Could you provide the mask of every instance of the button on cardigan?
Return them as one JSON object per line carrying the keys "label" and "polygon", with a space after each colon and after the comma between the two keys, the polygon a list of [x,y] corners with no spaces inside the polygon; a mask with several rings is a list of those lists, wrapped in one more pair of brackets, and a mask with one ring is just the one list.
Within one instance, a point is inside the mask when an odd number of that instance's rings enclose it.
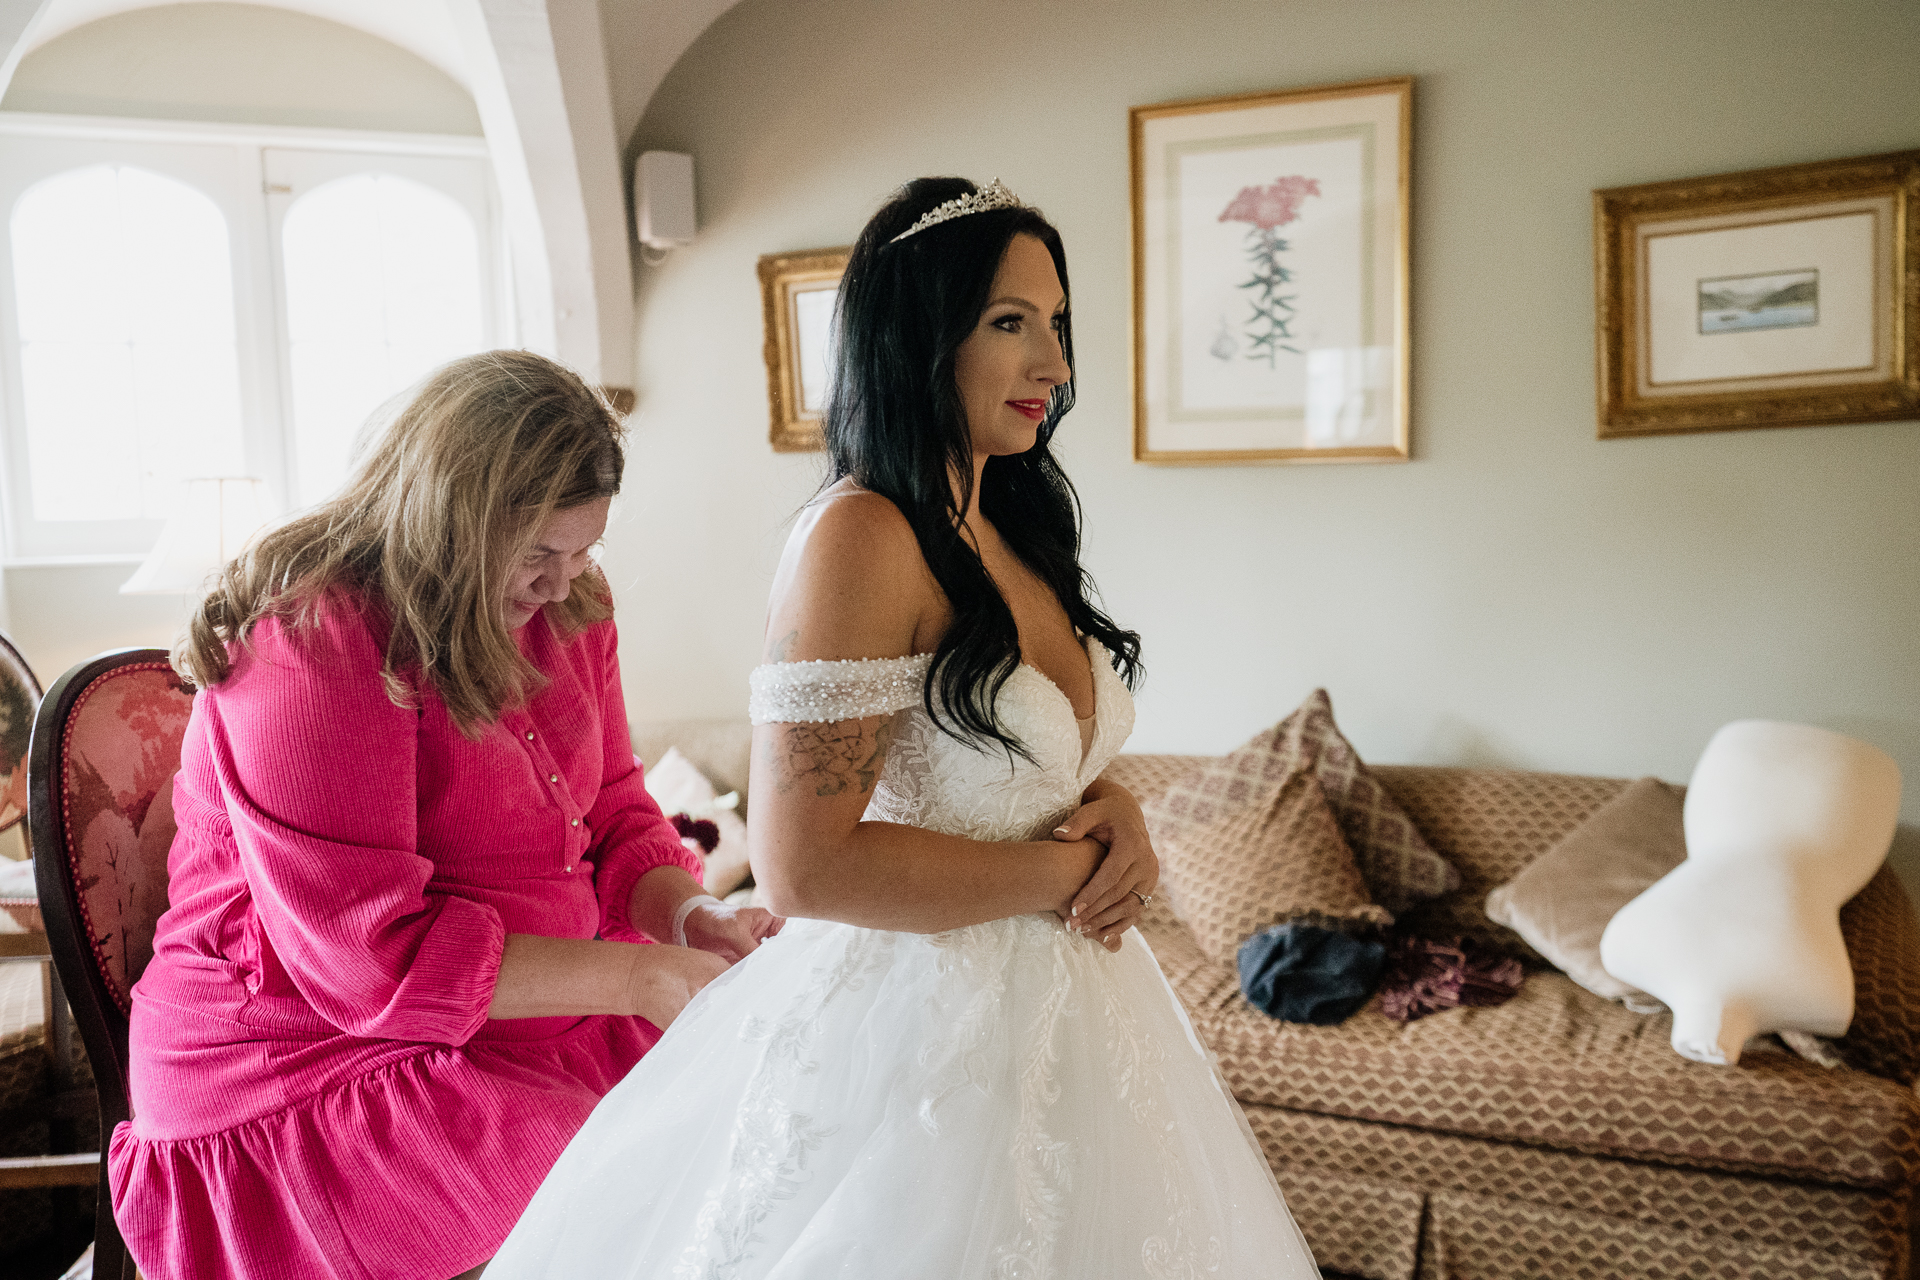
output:
{"label": "button on cardigan", "polygon": [[153,960],[132,993],[132,1121],[113,1133],[109,1161],[117,1217],[146,1273],[207,1278],[328,1277],[359,1280],[456,1274],[490,1256],[588,1111],[659,1037],[650,1023],[627,1017],[487,1019],[506,934],[645,941],[626,916],[633,885],[656,866],[701,867],[646,792],[630,747],[611,621],[566,638],[541,613],[515,633],[521,650],[550,683],[470,741],[428,687],[416,690],[416,707],[395,706],[379,673],[386,626],[366,604],[336,592],[305,627],[264,619],[222,683],[197,694],[173,791],[179,830],[169,858],[169,909],[158,923]]}

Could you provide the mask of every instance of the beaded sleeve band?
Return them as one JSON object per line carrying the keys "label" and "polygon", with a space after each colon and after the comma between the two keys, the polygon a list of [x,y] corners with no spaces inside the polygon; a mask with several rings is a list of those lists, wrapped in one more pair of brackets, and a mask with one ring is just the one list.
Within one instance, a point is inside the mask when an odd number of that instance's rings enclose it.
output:
{"label": "beaded sleeve band", "polygon": [[920,704],[932,654],[904,658],[833,660],[764,664],[751,671],[749,713],[752,724],[834,722],[886,714]]}
{"label": "beaded sleeve band", "polygon": [[963,195],[935,206],[905,231],[892,238],[889,243],[895,243],[942,222],[969,215],[1004,208],[1023,208],[1027,206],[996,177],[986,186],[971,194]]}

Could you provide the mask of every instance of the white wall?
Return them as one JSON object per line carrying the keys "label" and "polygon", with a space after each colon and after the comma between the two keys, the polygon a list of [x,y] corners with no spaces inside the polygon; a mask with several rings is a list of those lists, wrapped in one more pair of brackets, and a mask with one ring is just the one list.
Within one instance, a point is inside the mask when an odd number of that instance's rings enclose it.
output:
{"label": "white wall", "polygon": [[170,647],[188,615],[188,601],[182,596],[118,595],[118,586],[134,572],[134,563],[100,565],[11,567],[6,570],[7,632],[46,688],[73,666],[107,649],[127,647]]}
{"label": "white wall", "polygon": [[0,104],[4,110],[477,135],[481,126],[470,95],[445,72],[412,53],[369,34],[313,16],[249,3],[172,4],[106,17],[56,37],[24,56]]}
{"label": "white wall", "polygon": [[[1894,754],[1908,779],[1905,819],[1920,818],[1920,423],[1896,423],[1599,442],[1594,433],[1591,189],[1920,146],[1920,7],[1900,0],[1702,0],[1543,5],[1522,0],[1221,0],[1178,6],[1150,0],[844,0],[807,4],[746,0],[717,19],[667,75],[629,146],[691,151],[697,162],[701,239],[640,275],[636,441],[607,559],[623,592],[626,691],[635,718],[741,715],[784,521],[816,484],[818,460],[769,452],[757,255],[845,244],[896,182],[924,173],[1003,178],[1062,227],[1072,269],[1080,387],[1058,444],[1086,504],[1086,556],[1116,619],[1143,632],[1148,667],[1134,749],[1213,752],[1232,747],[1324,684],[1361,753],[1373,761],[1483,764],[1682,779],[1717,725],[1747,715],[1815,722],[1869,739]],[[1127,107],[1154,101],[1414,74],[1414,462],[1396,466],[1156,469],[1129,461]]]}

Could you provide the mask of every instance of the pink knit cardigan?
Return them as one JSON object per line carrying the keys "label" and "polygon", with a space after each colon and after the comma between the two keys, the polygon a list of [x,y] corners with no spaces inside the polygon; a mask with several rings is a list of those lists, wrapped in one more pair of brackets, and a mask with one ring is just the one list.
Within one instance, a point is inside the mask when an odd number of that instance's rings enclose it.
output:
{"label": "pink knit cardigan", "polygon": [[634,884],[654,867],[701,868],[646,793],[629,741],[611,622],[562,638],[541,614],[516,633],[522,650],[551,683],[470,742],[429,690],[416,710],[394,705],[379,675],[385,627],[365,606],[335,595],[310,629],[264,620],[224,681],[197,694],[173,794],[180,827],[169,858],[170,906],[158,925],[154,959],[134,990],[131,1037],[133,1121],[112,1134],[110,1170],[117,1220],[148,1277],[337,1277],[364,1280],[451,1276],[489,1257],[589,1110],[659,1036],[641,1019],[602,1017],[489,1021],[487,1014],[507,933],[644,942],[625,915]]}

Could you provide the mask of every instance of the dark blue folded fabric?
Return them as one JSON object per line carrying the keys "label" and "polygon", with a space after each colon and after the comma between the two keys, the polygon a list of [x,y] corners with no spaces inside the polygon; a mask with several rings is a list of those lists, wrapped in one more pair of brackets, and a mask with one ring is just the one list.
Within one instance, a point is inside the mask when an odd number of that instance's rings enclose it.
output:
{"label": "dark blue folded fabric", "polygon": [[1379,985],[1385,968],[1386,947],[1383,942],[1303,923],[1273,925],[1246,939],[1236,954],[1241,987],[1250,1003],[1280,1020],[1318,1025],[1338,1024],[1365,1004]]}

